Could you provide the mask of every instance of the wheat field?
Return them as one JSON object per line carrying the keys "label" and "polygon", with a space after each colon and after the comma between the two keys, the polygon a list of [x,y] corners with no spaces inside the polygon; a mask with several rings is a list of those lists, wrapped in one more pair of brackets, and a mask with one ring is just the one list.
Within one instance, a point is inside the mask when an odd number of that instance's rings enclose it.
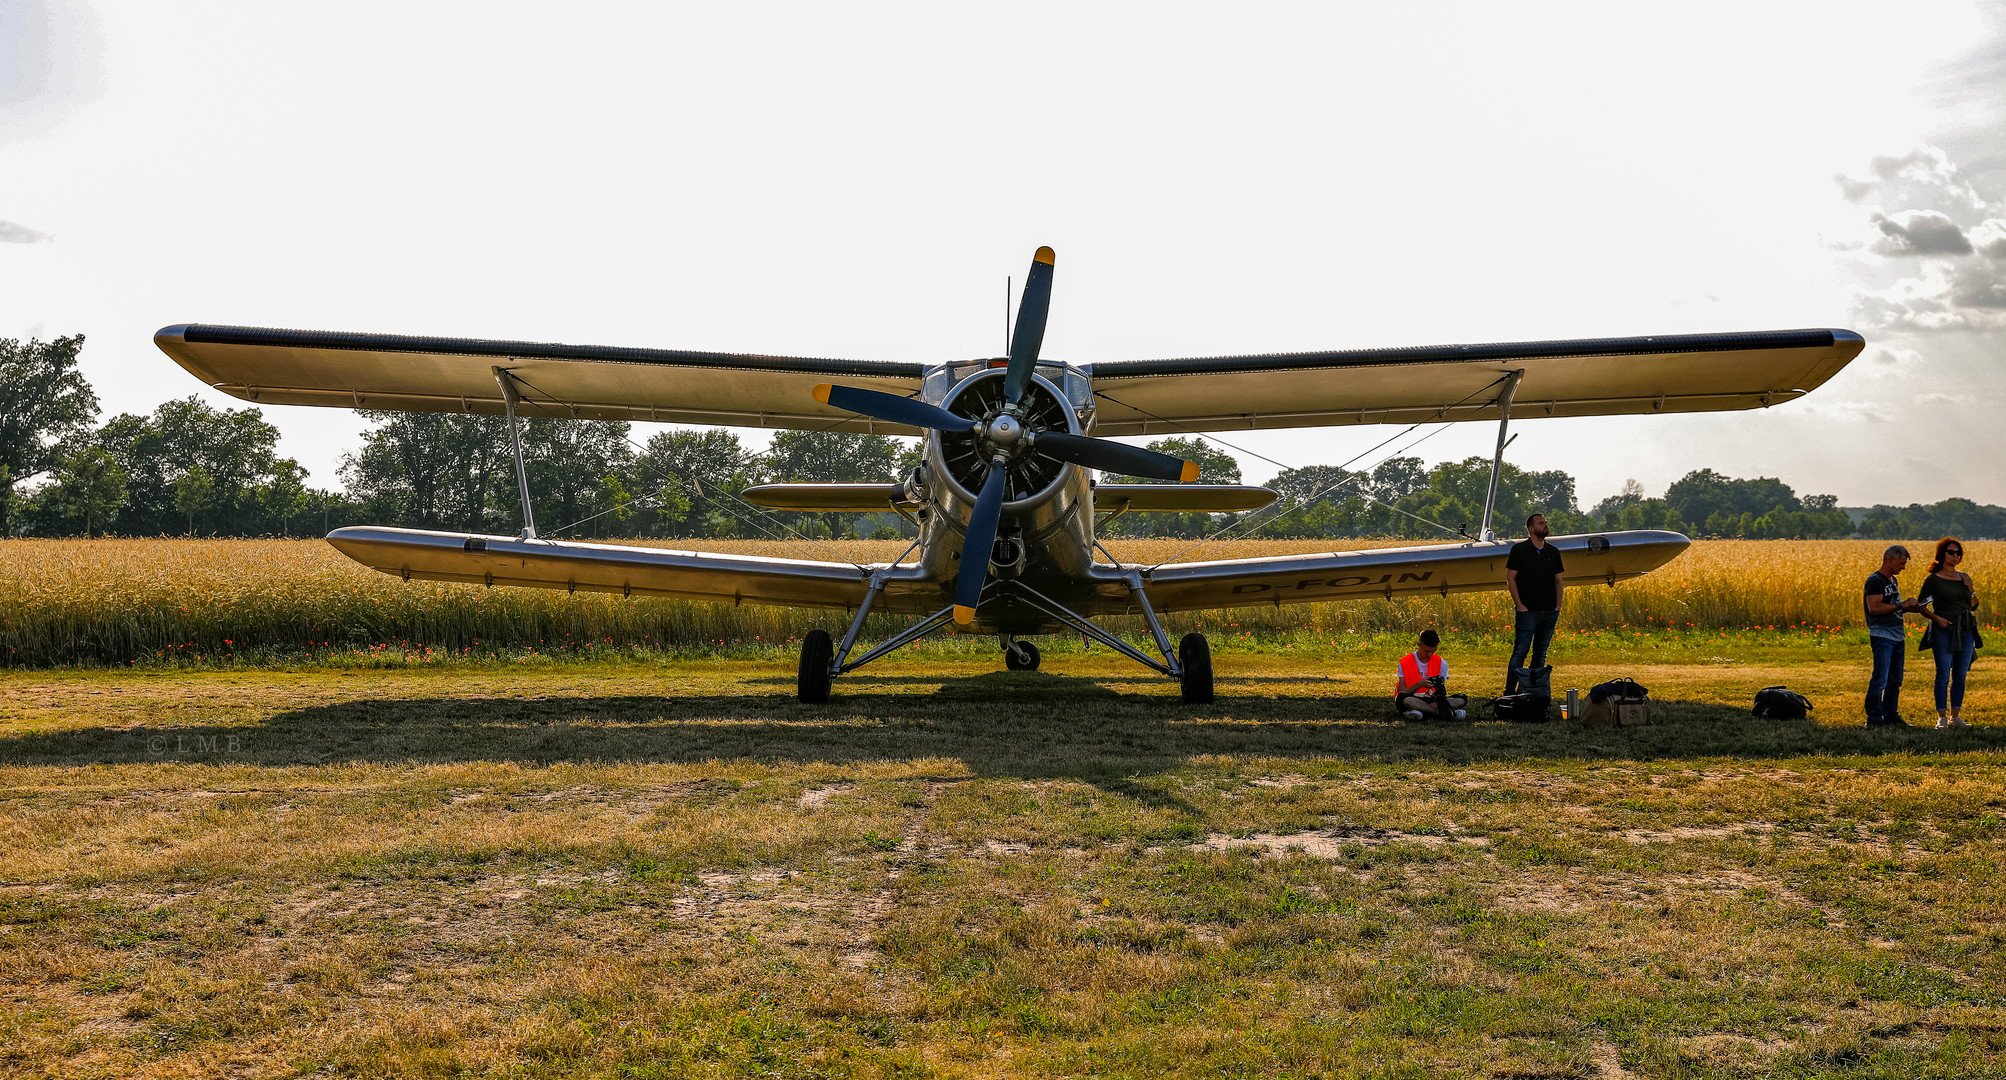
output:
{"label": "wheat field", "polygon": [[[150,662],[197,656],[213,660],[280,651],[477,655],[493,650],[662,649],[724,652],[788,642],[811,628],[840,628],[842,613],[405,581],[365,569],[318,540],[102,539],[0,541],[0,656],[7,665]],[[1825,632],[1858,626],[1860,581],[1877,566],[1883,541],[1700,541],[1670,565],[1639,581],[1570,588],[1561,628],[1578,631],[1620,627],[1680,631],[1757,628]],[[1429,625],[1457,631],[1494,631],[1509,627],[1509,603],[1501,593],[1460,595],[1177,614],[1166,620],[1176,631],[1229,629],[1236,635],[1390,631]],[[1240,540],[1190,550],[1186,539],[1110,540],[1108,547],[1122,561],[1258,557],[1332,550],[1328,540]],[[713,540],[655,543],[737,553],[868,562],[892,559],[905,549],[903,541],[784,542]],[[1985,597],[2002,543],[1973,542],[1967,563]],[[890,634],[906,617],[873,618],[865,637]],[[1919,561],[1904,577],[1911,591],[1919,585],[1925,565]],[[1140,633],[1140,622],[1107,620],[1116,632]],[[1339,547],[1368,548],[1399,543],[1356,541]]]}

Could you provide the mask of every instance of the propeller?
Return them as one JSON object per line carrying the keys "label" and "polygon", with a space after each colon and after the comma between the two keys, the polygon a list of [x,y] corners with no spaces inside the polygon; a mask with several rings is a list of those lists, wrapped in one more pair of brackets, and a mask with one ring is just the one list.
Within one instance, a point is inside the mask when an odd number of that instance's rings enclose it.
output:
{"label": "propeller", "polygon": [[1003,410],[985,422],[964,417],[919,400],[856,387],[822,384],[813,388],[814,399],[835,408],[888,422],[958,434],[973,432],[992,456],[966,529],[955,590],[953,613],[956,622],[965,625],[972,621],[981,596],[1005,498],[1011,456],[1026,452],[1093,469],[1175,481],[1197,480],[1199,464],[1157,452],[1060,430],[1034,431],[1025,426],[1018,406],[1031,385],[1042,344],[1049,309],[1055,253],[1049,246],[1036,251],[1020,303],[1005,377]]}

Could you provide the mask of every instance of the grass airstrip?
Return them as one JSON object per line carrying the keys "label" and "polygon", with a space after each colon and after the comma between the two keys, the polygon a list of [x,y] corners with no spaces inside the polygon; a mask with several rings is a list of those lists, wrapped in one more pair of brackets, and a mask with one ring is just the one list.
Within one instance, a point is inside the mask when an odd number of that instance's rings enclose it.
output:
{"label": "grass airstrip", "polygon": [[[0,682],[0,1072],[36,1076],[980,1076],[1963,1077],[2006,1073],[2006,662],[1985,655],[1972,675],[1971,730],[1870,731],[1858,726],[1866,647],[1857,630],[1575,627],[1556,649],[1560,686],[1634,675],[1660,703],[1646,728],[1400,722],[1385,701],[1402,635],[1310,625],[1295,631],[1214,626],[1219,700],[1204,707],[1103,649],[1049,648],[1041,672],[1003,673],[990,643],[949,638],[844,678],[828,706],[798,705],[787,647],[749,644],[710,655],[617,648],[564,656],[523,646],[490,657],[397,647],[3,669]],[[1450,636],[1451,673],[1482,695],[1503,665],[1504,638],[1475,627]],[[1810,721],[1753,720],[1748,699],[1781,682],[1819,704]],[[1911,652],[1907,716],[1926,718],[1931,664]]]}

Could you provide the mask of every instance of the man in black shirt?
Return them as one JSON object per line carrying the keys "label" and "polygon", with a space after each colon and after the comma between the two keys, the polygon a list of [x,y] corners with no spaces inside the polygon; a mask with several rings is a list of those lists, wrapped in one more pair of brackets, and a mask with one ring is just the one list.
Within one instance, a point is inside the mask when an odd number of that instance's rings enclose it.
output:
{"label": "man in black shirt", "polygon": [[1535,513],[1527,519],[1528,539],[1513,545],[1508,556],[1505,575],[1507,587],[1516,608],[1514,645],[1507,671],[1505,693],[1518,690],[1518,670],[1535,670],[1545,665],[1547,650],[1556,625],[1564,586],[1564,568],[1559,551],[1545,542],[1550,530],[1544,515]]}

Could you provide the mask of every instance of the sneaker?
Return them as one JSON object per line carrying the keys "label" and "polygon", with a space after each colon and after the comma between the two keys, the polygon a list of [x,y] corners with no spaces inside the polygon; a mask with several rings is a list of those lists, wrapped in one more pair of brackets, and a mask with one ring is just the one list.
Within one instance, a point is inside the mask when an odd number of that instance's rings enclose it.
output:
{"label": "sneaker", "polygon": [[1951,717],[1949,726],[1955,728],[1968,728],[1972,726],[1960,717]]}
{"label": "sneaker", "polygon": [[1940,714],[1935,725],[1938,730],[1948,729],[1950,725],[1948,717]]}
{"label": "sneaker", "polygon": [[1402,713],[1405,719],[1412,721],[1419,721],[1424,719],[1424,714],[1417,710],[1408,710]]}
{"label": "sneaker", "polygon": [[1452,712],[1455,720],[1462,721],[1467,719],[1467,715],[1466,710],[1461,709],[1457,709]]}

